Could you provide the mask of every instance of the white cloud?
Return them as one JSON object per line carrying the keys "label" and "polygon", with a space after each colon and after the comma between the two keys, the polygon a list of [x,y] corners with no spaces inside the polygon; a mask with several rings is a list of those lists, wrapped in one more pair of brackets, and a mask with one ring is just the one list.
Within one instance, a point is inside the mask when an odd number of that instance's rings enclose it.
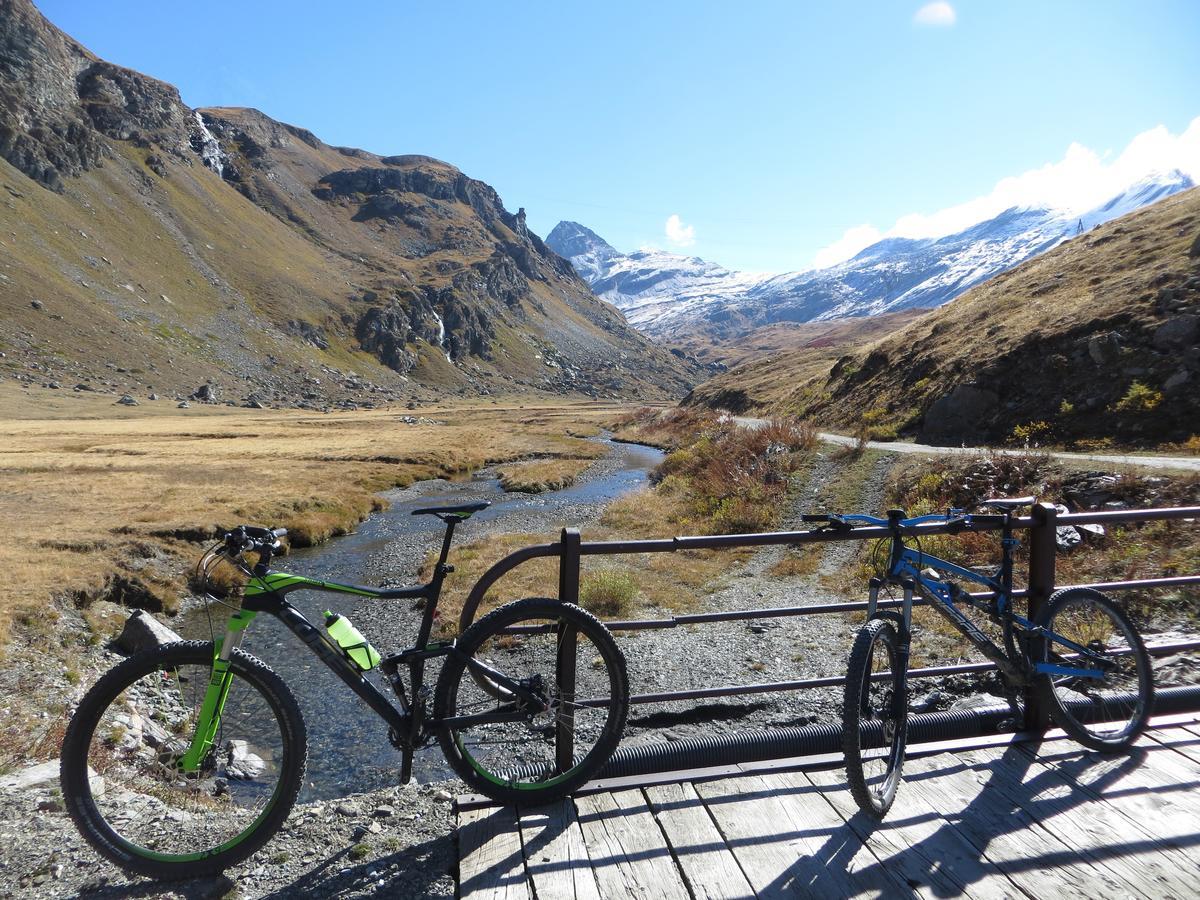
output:
{"label": "white cloud", "polygon": [[815,257],[813,263],[814,268],[823,268],[834,265],[849,259],[868,246],[878,241],[882,236],[881,232],[872,225],[866,224],[849,228],[841,238],[818,252]]}
{"label": "white cloud", "polygon": [[688,247],[695,243],[695,226],[684,225],[679,215],[673,213],[665,222],[665,236],[672,246],[679,248]]}
{"label": "white cloud", "polygon": [[919,8],[914,15],[913,22],[918,25],[934,27],[949,27],[954,25],[956,21],[956,12],[949,2],[930,2]]}
{"label": "white cloud", "polygon": [[1108,151],[1102,154],[1076,143],[1070,144],[1061,160],[999,181],[988,194],[932,213],[913,213],[902,217],[886,232],[880,233],[869,225],[860,225],[850,229],[837,241],[817,253],[813,261],[817,268],[845,260],[868,245],[859,243],[873,232],[878,237],[932,238],[955,233],[1013,207],[1058,209],[1070,214],[1081,214],[1099,206],[1140,180],[1156,173],[1166,173],[1176,169],[1200,184],[1200,118],[1195,118],[1179,136],[1173,135],[1162,125],[1137,135],[1115,159]]}

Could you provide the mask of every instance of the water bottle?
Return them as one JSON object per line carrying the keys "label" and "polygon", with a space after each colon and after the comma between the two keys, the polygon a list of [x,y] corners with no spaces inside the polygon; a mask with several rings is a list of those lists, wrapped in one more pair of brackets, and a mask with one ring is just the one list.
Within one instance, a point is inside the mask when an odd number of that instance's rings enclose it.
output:
{"label": "water bottle", "polygon": [[325,626],[328,633],[360,671],[367,671],[379,664],[381,657],[352,623],[345,617],[327,610],[325,614]]}

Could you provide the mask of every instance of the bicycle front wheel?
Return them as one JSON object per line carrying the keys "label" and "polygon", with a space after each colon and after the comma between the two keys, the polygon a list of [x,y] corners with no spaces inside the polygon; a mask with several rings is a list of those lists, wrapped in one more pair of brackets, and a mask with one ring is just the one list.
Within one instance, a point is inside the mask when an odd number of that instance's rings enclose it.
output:
{"label": "bicycle front wheel", "polygon": [[875,818],[882,819],[892,805],[902,772],[906,740],[907,710],[906,672],[900,658],[898,634],[891,623],[883,619],[872,619],[859,630],[850,655],[843,707],[843,749],[851,792],[860,809]]}
{"label": "bicycle front wheel", "polygon": [[[531,598],[504,605],[465,630],[439,676],[434,705],[435,726],[447,760],[464,781],[481,792],[504,803],[544,803],[560,799],[578,788],[604,764],[619,742],[628,711],[628,684],[624,656],[602,622],[581,608],[550,599]],[[488,671],[518,683],[527,693],[520,695],[503,689],[498,681],[487,679]]]}
{"label": "bicycle front wheel", "polygon": [[262,662],[237,650],[231,655],[230,684],[211,747],[195,771],[185,771],[180,761],[190,747],[212,671],[213,643],[182,641],[136,655],[110,670],[84,697],[67,728],[61,757],[61,782],[67,809],[82,834],[100,853],[126,870],[159,878],[189,878],[218,872],[250,856],[279,829],[300,791],[306,756],[306,731],[296,700],[281,679]]}
{"label": "bicycle front wheel", "polygon": [[[1143,731],[1150,715],[1153,701],[1152,668],[1140,634],[1121,608],[1105,594],[1087,587],[1057,591],[1049,599],[1035,623],[1047,629],[1039,661],[1058,670],[1045,673],[1038,679],[1041,696],[1055,722],[1073,738],[1091,749],[1115,752],[1129,747]],[[1084,656],[1058,639],[1062,638],[1088,650],[1100,658]]]}

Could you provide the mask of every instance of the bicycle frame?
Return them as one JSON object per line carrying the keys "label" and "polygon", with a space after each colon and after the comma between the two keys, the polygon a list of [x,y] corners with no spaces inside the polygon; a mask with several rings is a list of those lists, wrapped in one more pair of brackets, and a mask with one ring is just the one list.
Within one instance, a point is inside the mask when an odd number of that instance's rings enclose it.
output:
{"label": "bicycle frame", "polygon": [[[1012,551],[1018,542],[1013,536],[1006,517],[1002,540],[1003,554],[999,576],[992,577],[904,545],[901,528],[932,522],[946,522],[945,515],[929,515],[899,521],[891,519],[884,523],[893,526],[892,545],[886,581],[898,584],[904,589],[903,617],[905,640],[911,631],[911,609],[914,590],[954,626],[1015,685],[1025,684],[1029,675],[1067,676],[1102,680],[1111,663],[1088,648],[1034,623],[1014,611],[1012,600]],[[1064,646],[1075,656],[1095,666],[1086,668],[1032,660],[1028,670],[981,631],[959,608],[959,602],[980,610],[1003,624],[1007,636],[1014,625],[1021,629],[1026,639],[1032,638]],[[978,584],[991,591],[991,597],[976,598],[952,582],[925,574],[928,569]],[[885,580],[875,578],[871,580],[867,619],[875,616],[879,589]],[[874,517],[845,516],[847,521],[866,519],[879,523]],[[966,516],[964,522],[969,529],[972,517]]]}
{"label": "bicycle frame", "polygon": [[[260,612],[272,615],[290,630],[389,726],[389,737],[402,753],[401,782],[410,780],[413,751],[424,743],[434,727],[441,725],[465,725],[518,720],[528,714],[526,704],[544,706],[542,699],[521,684],[473,658],[464,658],[468,669],[510,693],[515,702],[511,711],[499,710],[479,715],[427,721],[423,716],[430,689],[424,685],[424,662],[431,658],[459,654],[455,641],[429,642],[444,578],[452,569],[445,564],[455,525],[449,521],[440,557],[430,582],[412,587],[388,589],[326,581],[265,569],[260,562],[245,588],[242,607],[232,614],[224,635],[215,639],[213,667],[191,744],[179,763],[184,771],[197,771],[213,745],[232,679],[230,662],[233,650],[239,647],[249,626]],[[377,599],[424,599],[423,610],[416,641],[413,647],[384,657],[378,666],[392,685],[398,704],[392,702],[350,661],[342,649],[286,599],[286,595],[297,590],[313,590]],[[407,697],[398,667],[408,666],[411,692]]]}

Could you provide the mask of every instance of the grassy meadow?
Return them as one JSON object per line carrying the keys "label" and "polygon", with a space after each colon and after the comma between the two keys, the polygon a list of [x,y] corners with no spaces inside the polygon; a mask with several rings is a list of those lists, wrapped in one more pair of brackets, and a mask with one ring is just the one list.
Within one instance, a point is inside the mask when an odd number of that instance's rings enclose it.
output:
{"label": "grassy meadow", "polygon": [[52,597],[82,603],[104,599],[171,612],[177,604],[183,573],[199,553],[199,541],[234,523],[253,522],[288,527],[293,545],[310,545],[349,530],[383,502],[378,492],[426,478],[464,476],[485,465],[537,458],[536,465],[578,472],[597,455],[597,447],[580,436],[595,432],[597,421],[611,419],[614,407],[594,404],[548,406],[492,404],[421,410],[421,420],[439,424],[405,424],[403,410],[314,413],[196,405],[180,411],[173,402],[145,402],[135,409],[113,404],[113,398],[46,391],[36,396],[4,384],[0,388],[0,425],[6,437],[0,448],[0,512],[9,536],[0,548],[0,564],[7,575],[0,587],[0,636],[6,636],[13,621],[46,616]]}

